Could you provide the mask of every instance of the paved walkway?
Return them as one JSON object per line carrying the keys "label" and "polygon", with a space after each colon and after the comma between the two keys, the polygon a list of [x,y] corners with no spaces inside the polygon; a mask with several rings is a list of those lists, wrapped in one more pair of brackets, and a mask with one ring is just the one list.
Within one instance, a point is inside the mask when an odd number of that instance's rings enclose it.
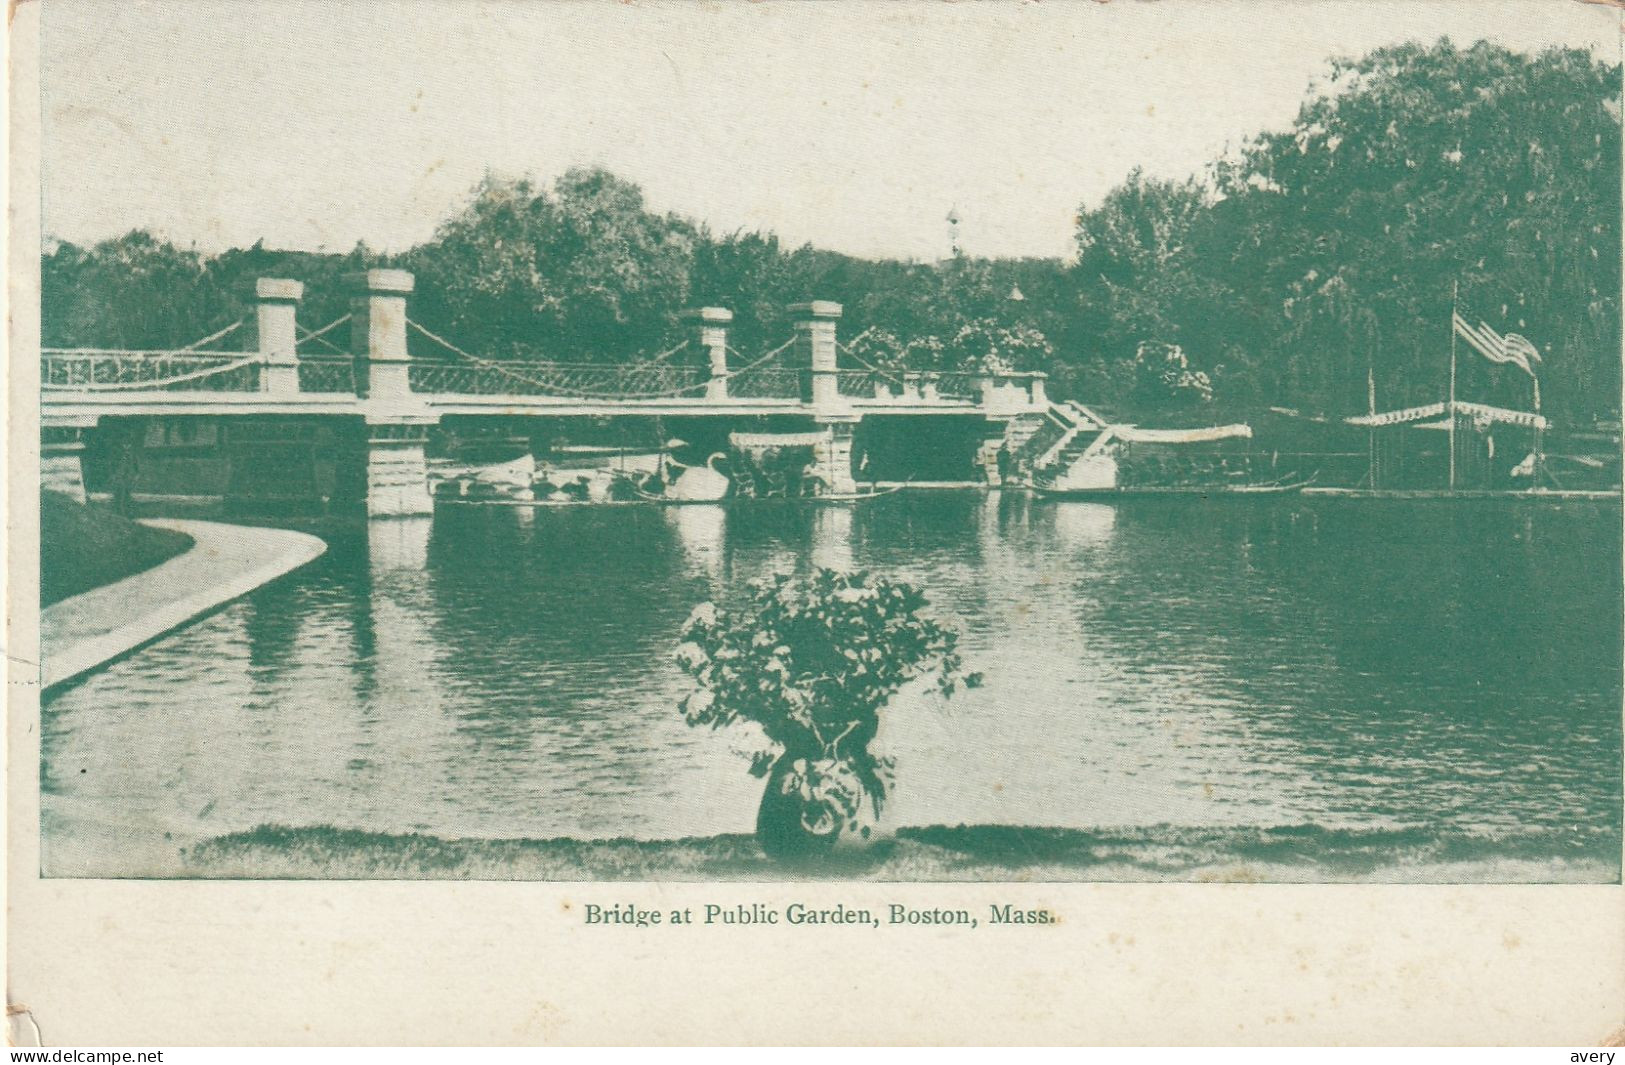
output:
{"label": "paved walkway", "polygon": [[292,531],[188,520],[150,519],[143,524],[179,531],[193,537],[194,547],[160,565],[46,607],[41,614],[42,685],[47,690],[94,669],[210,611],[318,558],[327,548],[318,537]]}

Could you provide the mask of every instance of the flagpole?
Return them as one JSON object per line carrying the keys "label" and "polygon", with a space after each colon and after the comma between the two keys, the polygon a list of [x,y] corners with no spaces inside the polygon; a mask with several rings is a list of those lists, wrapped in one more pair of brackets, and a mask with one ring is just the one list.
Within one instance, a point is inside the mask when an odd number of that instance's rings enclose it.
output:
{"label": "flagpole", "polygon": [[[1369,488],[1374,491],[1378,488],[1376,448],[1376,432],[1374,423],[1368,430],[1368,476]],[[1368,352],[1368,416],[1376,415],[1376,397],[1374,379],[1374,364],[1372,358]]]}
{"label": "flagpole", "polygon": [[1533,404],[1536,423],[1534,431],[1534,467],[1532,471],[1531,484],[1534,489],[1540,489],[1543,476],[1543,447],[1541,421],[1541,405],[1539,381],[1531,365],[1530,375],[1533,387]]}
{"label": "flagpole", "polygon": [[1452,284],[1452,303],[1449,389],[1449,399],[1447,409],[1449,419],[1448,432],[1449,459],[1448,464],[1448,487],[1453,493],[1456,485],[1456,387],[1457,365],[1457,331],[1455,325],[1458,315],[1459,279]]}

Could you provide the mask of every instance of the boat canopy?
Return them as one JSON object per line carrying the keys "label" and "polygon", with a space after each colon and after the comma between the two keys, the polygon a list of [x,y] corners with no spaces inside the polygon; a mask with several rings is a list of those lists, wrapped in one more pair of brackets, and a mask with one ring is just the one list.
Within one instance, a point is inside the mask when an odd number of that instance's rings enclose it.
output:
{"label": "boat canopy", "polygon": [[1549,424],[1543,416],[1528,412],[1506,409],[1478,403],[1441,401],[1426,405],[1398,410],[1350,417],[1344,420],[1349,425],[1375,428],[1428,422],[1432,419],[1445,419],[1435,424],[1417,425],[1421,428],[1448,427],[1450,411],[1472,418],[1475,422],[1487,424],[1506,424],[1533,429],[1547,429]]}
{"label": "boat canopy", "polygon": [[814,447],[825,443],[828,438],[828,433],[821,431],[793,433],[756,433],[734,432],[729,434],[729,444],[737,450],[795,447]]}
{"label": "boat canopy", "polygon": [[559,445],[551,448],[550,452],[555,455],[576,458],[610,457],[659,454],[671,450],[670,445],[627,446],[607,445]]}
{"label": "boat canopy", "polygon": [[1241,423],[1228,425],[1182,429],[1146,429],[1131,425],[1112,426],[1113,434],[1117,439],[1131,443],[1151,443],[1174,444],[1209,442],[1235,438],[1250,439],[1253,434],[1249,425]]}

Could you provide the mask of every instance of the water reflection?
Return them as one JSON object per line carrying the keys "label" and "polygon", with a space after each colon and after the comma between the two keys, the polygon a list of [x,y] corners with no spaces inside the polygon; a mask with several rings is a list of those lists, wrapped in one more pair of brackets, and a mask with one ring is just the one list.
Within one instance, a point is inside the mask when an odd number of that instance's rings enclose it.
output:
{"label": "water reflection", "polygon": [[690,568],[698,574],[714,580],[721,577],[724,569],[727,528],[727,507],[720,505],[696,505],[663,508],[662,515],[671,528]]}
{"label": "water reflection", "polygon": [[845,571],[854,568],[853,553],[853,535],[854,507],[830,505],[815,508],[812,532],[811,557],[814,566]]}
{"label": "water reflection", "polygon": [[1617,512],[1587,508],[1284,502],[1195,505],[1048,504],[1005,493],[907,493],[848,508],[760,502],[721,507],[443,508],[433,520],[388,520],[333,543],[325,560],[97,674],[48,705],[43,733],[46,855],[61,871],[129,872],[143,841],[215,835],[267,823],[490,837],[690,836],[750,830],[758,789],[724,736],[687,729],[674,708],[687,683],[669,657],[681,621],[700,599],[739,600],[750,578],[820,565],[876,569],[916,582],[962,634],[963,654],[987,685],[945,704],[911,689],[891,708],[883,738],[901,766],[894,809],[901,823],[1097,826],[1307,826],[1529,839],[1528,848],[1618,850],[1621,608]]}
{"label": "water reflection", "polygon": [[1115,526],[1117,511],[1116,506],[1100,503],[1079,502],[1049,507],[1046,511],[1058,540],[1072,548],[1098,548],[1109,542]]}
{"label": "water reflection", "polygon": [[428,517],[404,517],[373,521],[367,527],[368,555],[372,571],[379,574],[400,570],[421,570],[427,565],[429,545],[433,528],[433,519]]}

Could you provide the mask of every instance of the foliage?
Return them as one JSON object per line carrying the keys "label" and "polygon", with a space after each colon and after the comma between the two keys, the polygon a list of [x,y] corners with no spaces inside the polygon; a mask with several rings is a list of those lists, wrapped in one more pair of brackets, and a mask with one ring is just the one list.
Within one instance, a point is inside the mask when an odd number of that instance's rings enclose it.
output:
{"label": "foliage", "polygon": [[1088,287],[1100,353],[1107,359],[1134,358],[1138,345],[1147,341],[1171,343],[1181,341],[1191,304],[1200,302],[1200,290],[1192,275],[1195,266],[1192,233],[1207,207],[1207,194],[1192,180],[1177,183],[1148,179],[1136,168],[1097,210],[1081,214],[1076,238],[1079,256],[1075,272]]}
{"label": "foliage", "polygon": [[930,370],[940,368],[945,361],[945,344],[935,335],[915,335],[905,340],[892,331],[881,328],[871,328],[853,339],[847,346],[849,354],[862,364],[896,375],[912,370]]}
{"label": "foliage", "polygon": [[143,349],[189,344],[230,323],[241,311],[241,300],[220,286],[196,252],[181,250],[143,230],[85,249],[64,241],[47,250],[41,265],[42,342],[47,346]]}
{"label": "foliage", "polygon": [[[246,317],[245,326],[208,347],[214,350],[246,350],[255,347],[254,288],[256,279],[269,276],[300,279],[307,285],[300,316],[309,329],[319,327],[348,313],[349,289],[343,276],[375,264],[378,258],[361,245],[346,255],[273,251],[258,244],[208,258],[139,230],[86,248],[58,241],[42,258],[42,343],[50,347],[107,347],[137,350],[170,349],[188,345]],[[348,333],[325,338],[343,348]]]}
{"label": "foliage", "polygon": [[951,348],[955,368],[962,372],[1003,374],[1046,364],[1053,354],[1053,347],[1043,333],[1033,327],[1022,325],[1006,326],[991,318],[984,317],[965,322],[953,337]]}
{"label": "foliage", "polygon": [[796,302],[826,297],[819,281],[830,257],[807,246],[792,250],[783,249],[776,235],[752,232],[716,237],[702,227],[696,236],[690,278],[692,305],[725,307],[734,313],[729,343],[746,357],[777,346],[788,336],[791,326],[786,307]]}
{"label": "foliage", "polygon": [[[1443,42],[1382,48],[1359,60],[1337,59],[1288,130],[1258,135],[1214,165],[1210,184],[1153,182],[1136,172],[1098,208],[1080,214],[1078,274],[1092,384],[1111,386],[1109,368],[1141,341],[1180,345],[1194,369],[1209,372],[1216,397],[1233,401],[1273,403],[1338,414],[1365,410],[1368,374],[1384,407],[1439,399],[1446,381],[1452,292],[1458,285],[1463,312],[1535,338],[1546,352],[1548,411],[1577,420],[1617,414],[1620,289],[1620,66],[1595,62],[1586,52],[1554,49],[1529,57],[1484,42],[1465,49]],[[1527,407],[1529,381],[1504,368],[1469,358],[1461,363],[1463,395]],[[1152,399],[1137,387],[1110,399],[1147,406]]]}
{"label": "foliage", "polygon": [[682,219],[646,212],[638,187],[602,170],[574,169],[559,177],[550,194],[527,181],[485,177],[467,208],[439,228],[435,240],[414,250],[405,260],[419,277],[417,312],[432,329],[478,347],[488,356],[523,356],[570,361],[621,361],[638,354],[650,354],[675,332],[677,315],[687,305],[695,229]]}
{"label": "foliage", "polygon": [[891,762],[869,749],[878,729],[880,710],[907,681],[930,672],[941,695],[980,684],[979,674],[962,674],[956,633],[922,614],[928,600],[910,585],[865,572],[845,573],[821,569],[802,582],[783,575],[752,582],[749,604],[735,611],[702,602],[684,624],[676,661],[699,685],[681,704],[688,723],[718,728],[742,720],[758,724],[772,748],[753,759],[752,773],[765,775],[781,754],[793,760],[794,784],[808,801],[829,800],[850,814],[864,794],[879,808],[889,785]]}
{"label": "foliage", "polygon": [[1137,389],[1140,397],[1150,406],[1182,408],[1211,403],[1213,396],[1211,380],[1206,372],[1191,369],[1188,360],[1179,345],[1144,341],[1138,348],[1133,364]]}

